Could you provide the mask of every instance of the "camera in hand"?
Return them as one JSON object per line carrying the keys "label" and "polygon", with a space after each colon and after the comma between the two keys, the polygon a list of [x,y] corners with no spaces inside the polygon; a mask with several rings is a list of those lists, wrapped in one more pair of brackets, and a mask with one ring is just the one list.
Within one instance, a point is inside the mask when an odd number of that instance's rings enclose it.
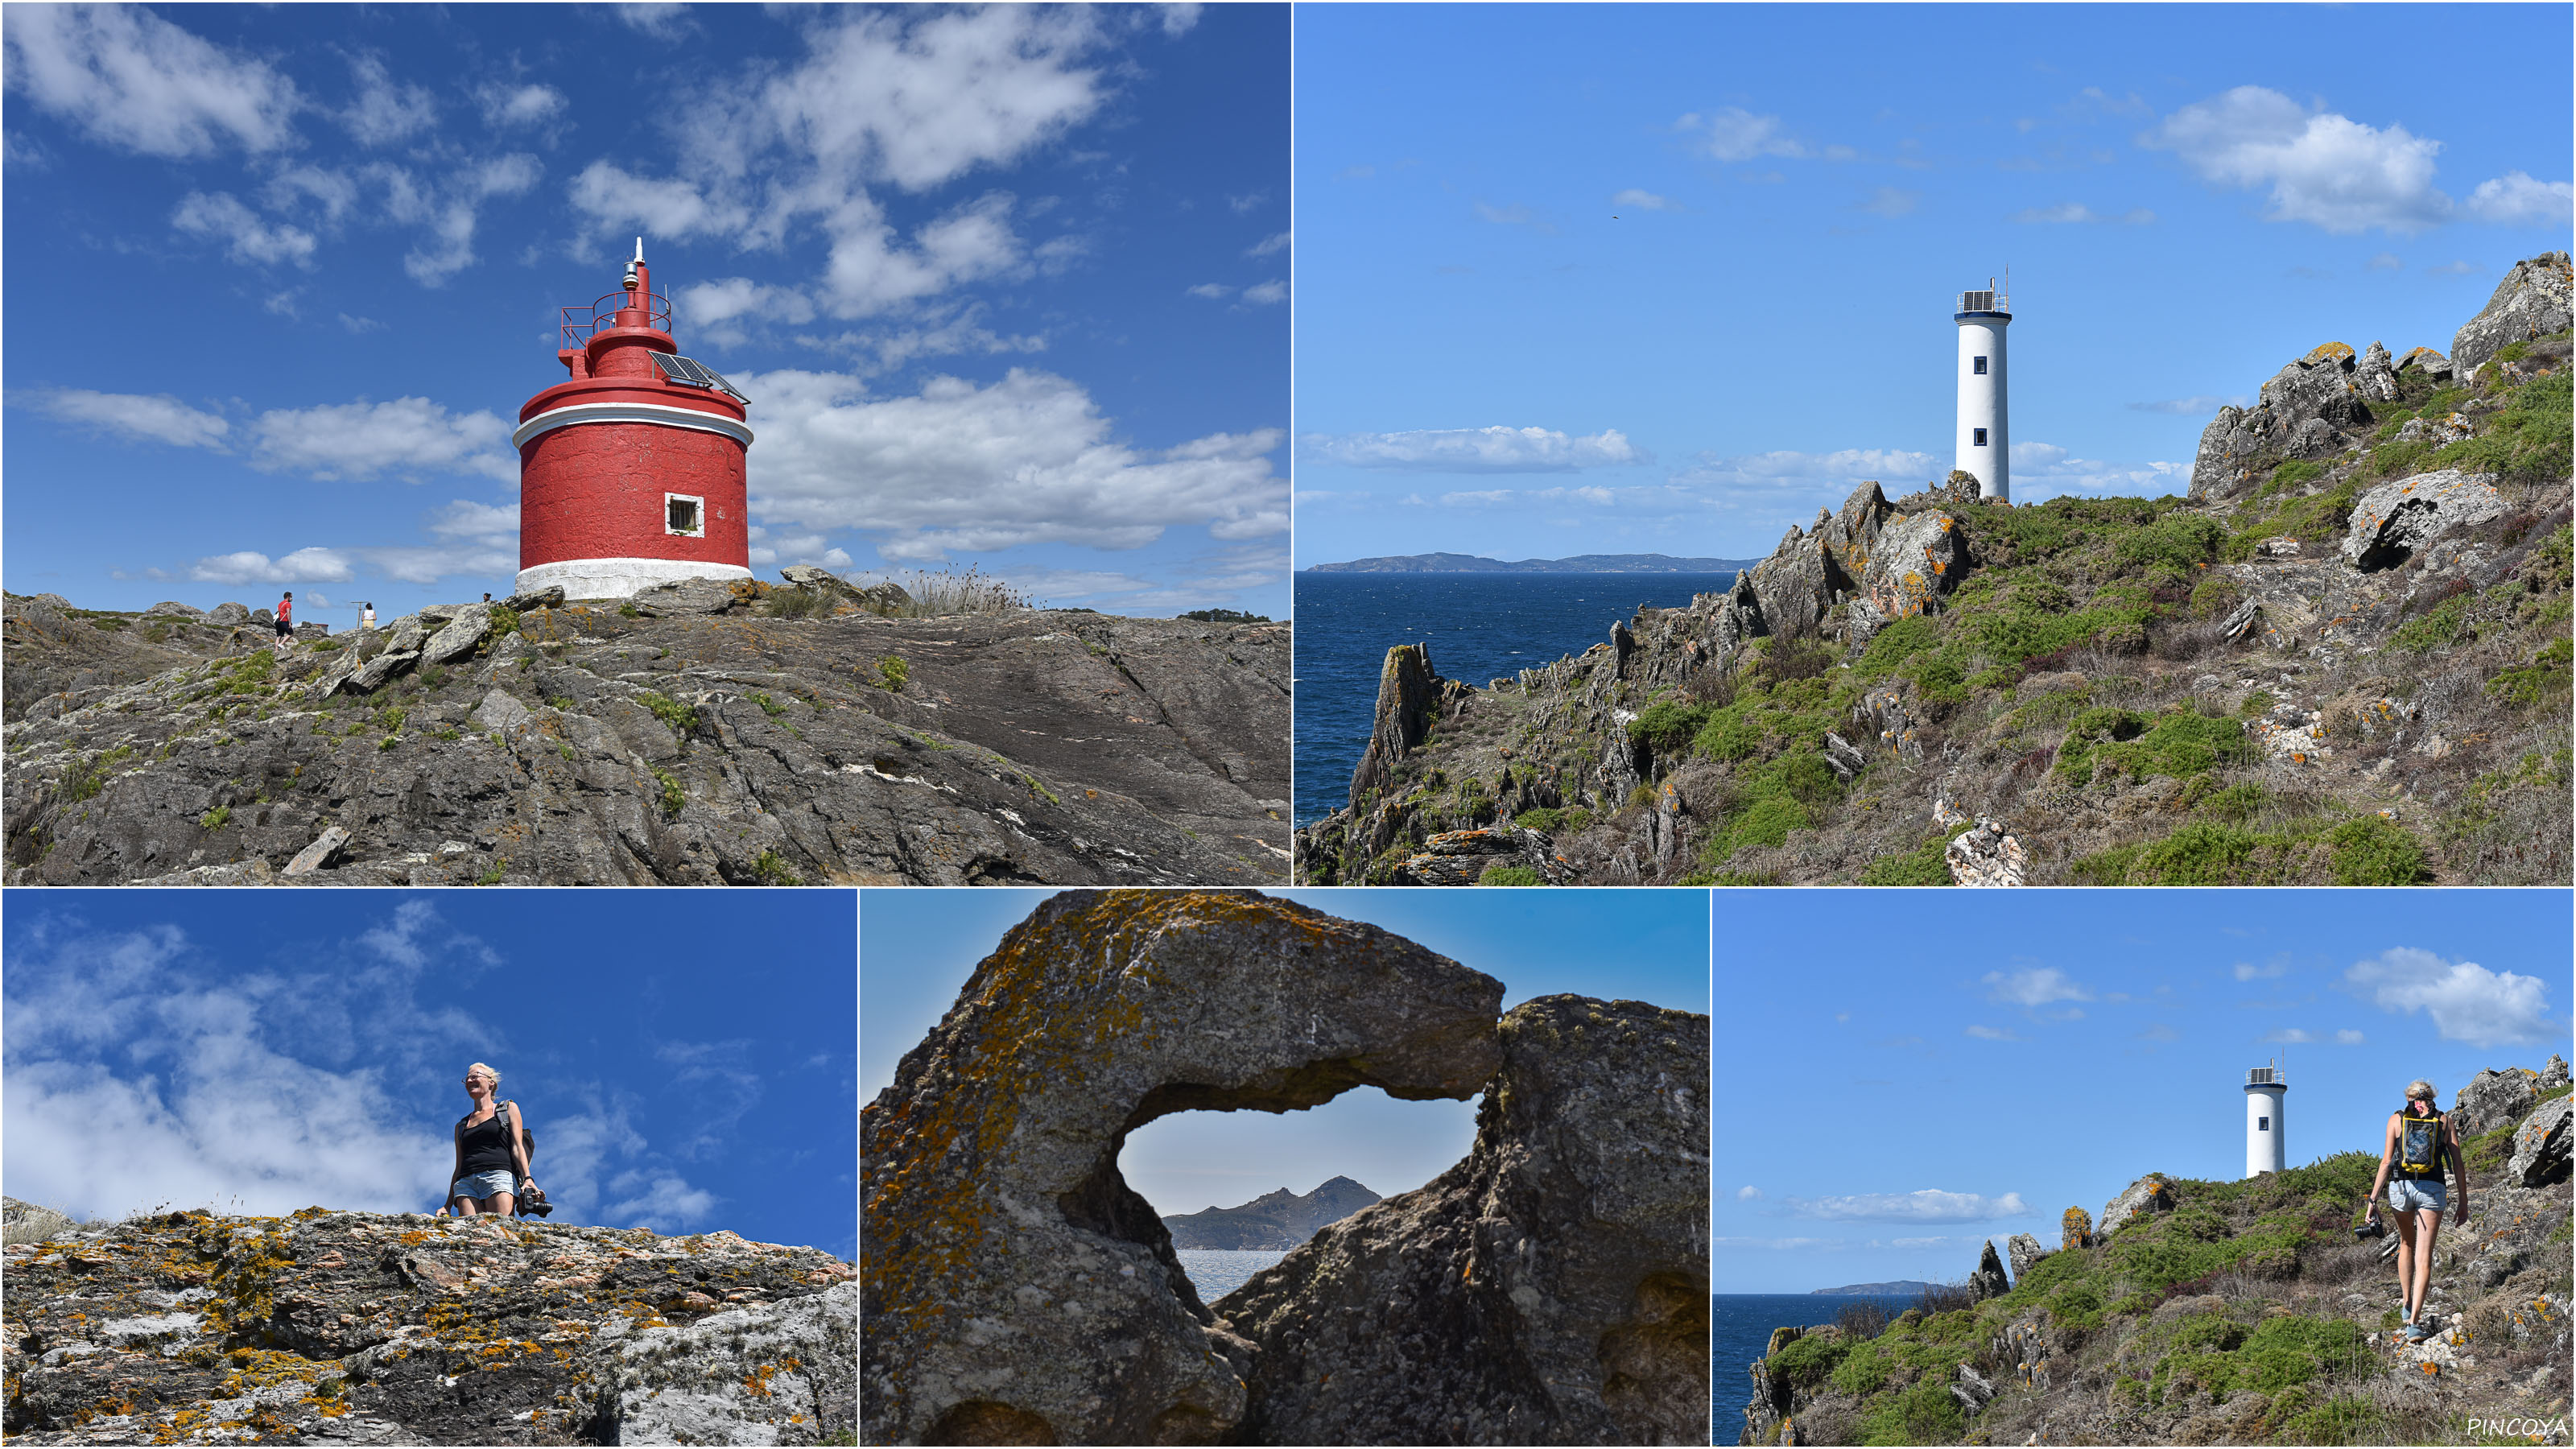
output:
{"label": "camera in hand", "polygon": [[2388,1231],[2386,1226],[2381,1220],[2374,1216],[2361,1226],[2351,1229],[2356,1240],[2366,1240],[2384,1237]]}
{"label": "camera in hand", "polygon": [[554,1209],[541,1188],[529,1187],[520,1200],[520,1211],[522,1215],[543,1218],[550,1216]]}

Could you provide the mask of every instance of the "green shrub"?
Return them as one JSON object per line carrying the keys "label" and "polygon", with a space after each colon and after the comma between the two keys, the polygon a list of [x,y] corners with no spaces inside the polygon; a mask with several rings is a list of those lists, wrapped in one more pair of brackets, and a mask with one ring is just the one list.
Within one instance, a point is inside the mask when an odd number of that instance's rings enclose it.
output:
{"label": "green shrub", "polygon": [[1964,703],[1970,697],[1965,685],[1963,672],[1954,660],[1937,655],[1920,667],[1915,676],[1918,693],[1927,700],[1944,703]]}
{"label": "green shrub", "polygon": [[116,767],[133,754],[131,746],[120,745],[114,749],[97,756],[86,759],[67,768],[61,788],[62,797],[69,802],[84,802],[98,795]]}
{"label": "green shrub", "polygon": [[2329,832],[2335,884],[2347,886],[2409,885],[2429,882],[2432,878],[2421,843],[2401,826],[2375,814],[2355,818]]}
{"label": "green shrub", "polygon": [[490,628],[483,645],[487,650],[507,636],[517,633],[520,627],[520,618],[517,612],[506,605],[496,604],[490,609]]}
{"label": "green shrub", "polygon": [[1493,864],[1485,867],[1475,883],[1480,886],[1537,886],[1543,883],[1536,869],[1528,866]]}
{"label": "green shrub", "polygon": [[684,737],[695,731],[699,721],[695,709],[659,693],[647,691],[639,695],[639,702],[677,734]]}
{"label": "green shrub", "polygon": [[2236,608],[2242,598],[2241,590],[2233,580],[2222,574],[2212,574],[2200,580],[2192,590],[2189,604],[2191,617],[2202,620],[2222,618]]}
{"label": "green shrub", "polygon": [[1703,842],[1700,862],[1713,868],[1721,866],[1736,849],[1749,845],[1776,847],[1784,842],[1789,831],[1809,825],[1809,815],[1797,800],[1783,793],[1760,798]]}
{"label": "green shrub", "polygon": [[1520,828],[1539,831],[1552,835],[1562,828],[1566,813],[1559,807],[1534,807],[1522,811],[1514,816],[1514,824]]}
{"label": "green shrub", "polygon": [[[2111,549],[2114,563],[2124,568],[2141,569],[2157,563],[2189,571],[2216,560],[2228,533],[2216,520],[2197,512],[2176,512],[2163,516],[2147,526],[2122,535]],[[2274,486],[2318,476],[2323,471],[2310,464],[2291,464],[2274,473]],[[2300,467],[2309,471],[2291,478],[2284,477]]]}
{"label": "green shrub", "polygon": [[765,692],[755,692],[747,696],[754,702],[770,717],[777,718],[787,713],[786,707],[775,702],[771,696]]}
{"label": "green shrub", "polygon": [[489,868],[476,879],[476,884],[482,886],[495,886],[503,882],[508,862],[507,857],[496,857]]}
{"label": "green shrub", "polygon": [[1945,851],[1949,837],[1945,835],[1930,839],[1911,853],[1878,857],[1863,869],[1859,884],[1871,886],[1948,886],[1954,883],[1946,863]]}
{"label": "green shrub", "polygon": [[2445,600],[2428,612],[2406,622],[2390,635],[2389,647],[2421,654],[2446,648],[2458,641],[2467,630],[2469,613],[2476,603],[2475,595],[2462,593]]}
{"label": "green shrub", "polygon": [[660,803],[666,813],[675,816],[679,813],[686,803],[685,792],[680,781],[673,775],[657,768],[652,772],[660,785]]}
{"label": "green shrub", "polygon": [[1942,638],[1942,628],[1933,618],[1917,615],[1892,621],[1877,631],[1863,651],[1855,669],[1864,676],[1875,677],[1889,673],[1913,655],[1936,646]]}
{"label": "green shrub", "polygon": [[210,832],[222,828],[228,821],[232,813],[230,805],[217,806],[198,818],[201,828]]}
{"label": "green shrub", "polygon": [[1652,703],[1626,727],[1630,741],[1646,743],[1657,756],[1674,756],[1683,752],[1706,721],[1709,711],[1707,707],[1687,704],[1667,699]]}
{"label": "green shrub", "polygon": [[1695,753],[1723,761],[1734,761],[1748,758],[1759,751],[1765,738],[1765,728],[1751,716],[1758,705],[1741,701],[1711,714],[1693,741]]}
{"label": "green shrub", "polygon": [[901,692],[908,680],[908,663],[902,658],[890,655],[877,659],[875,664],[880,676],[881,686],[891,692]]}
{"label": "green shrub", "polygon": [[799,886],[803,882],[773,848],[761,852],[755,859],[753,866],[754,879],[763,886]]}
{"label": "green shrub", "polygon": [[2544,645],[2529,665],[2503,669],[2486,683],[2486,694],[2510,704],[2526,708],[2547,706],[2563,714],[2567,710],[2572,686],[2576,686],[2576,669],[2571,669],[2571,639],[2562,636]]}
{"label": "green shrub", "polygon": [[1793,1340],[1769,1357],[1767,1367],[1774,1381],[1800,1388],[1811,1389],[1827,1380],[1836,1368],[1851,1352],[1857,1341],[1837,1335],[1831,1336],[1808,1334]]}

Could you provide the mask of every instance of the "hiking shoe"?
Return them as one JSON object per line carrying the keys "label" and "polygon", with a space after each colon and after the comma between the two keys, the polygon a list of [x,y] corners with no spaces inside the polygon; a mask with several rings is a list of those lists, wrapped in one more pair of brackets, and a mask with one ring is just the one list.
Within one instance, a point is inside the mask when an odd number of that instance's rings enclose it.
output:
{"label": "hiking shoe", "polygon": [[2418,1322],[2407,1327],[2405,1331],[2406,1340],[2410,1343],[2422,1343],[2434,1337],[2438,1330],[2432,1323]]}

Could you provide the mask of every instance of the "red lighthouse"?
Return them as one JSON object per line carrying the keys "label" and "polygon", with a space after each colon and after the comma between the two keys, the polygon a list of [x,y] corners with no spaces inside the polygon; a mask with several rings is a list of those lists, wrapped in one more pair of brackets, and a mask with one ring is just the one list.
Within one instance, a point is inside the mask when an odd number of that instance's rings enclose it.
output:
{"label": "red lighthouse", "polygon": [[753,435],[745,423],[747,400],[718,374],[676,353],[667,298],[653,293],[640,237],[621,289],[587,306],[563,307],[561,360],[571,378],[539,392],[523,406],[513,440],[521,459],[521,565],[516,588],[525,593],[560,584],[571,598],[625,597],[654,586],[690,578],[749,579],[745,460]]}

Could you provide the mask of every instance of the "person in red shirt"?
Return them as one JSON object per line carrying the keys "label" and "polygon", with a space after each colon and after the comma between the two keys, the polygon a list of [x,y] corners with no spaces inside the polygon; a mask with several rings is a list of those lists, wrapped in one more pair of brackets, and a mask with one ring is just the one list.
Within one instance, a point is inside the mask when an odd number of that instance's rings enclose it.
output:
{"label": "person in red shirt", "polygon": [[285,591],[276,609],[274,625],[277,642],[280,647],[290,646],[293,641],[293,628],[291,620],[292,604],[292,591]]}

